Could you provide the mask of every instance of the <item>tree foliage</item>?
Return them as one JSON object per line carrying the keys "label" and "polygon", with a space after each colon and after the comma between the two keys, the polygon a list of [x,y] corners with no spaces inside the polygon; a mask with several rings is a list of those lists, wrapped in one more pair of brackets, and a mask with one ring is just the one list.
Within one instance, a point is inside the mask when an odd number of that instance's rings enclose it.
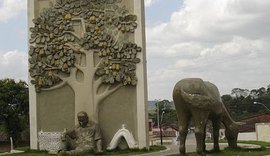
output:
{"label": "tree foliage", "polygon": [[[34,27],[30,28],[31,35],[30,42],[30,74],[33,79],[31,82],[36,86],[37,91],[44,88],[50,88],[60,83],[72,73],[72,69],[75,68],[82,71],[85,66],[84,60],[84,56],[89,54],[93,55],[91,62],[86,59],[86,64],[95,64],[95,73],[97,78],[102,78],[103,83],[108,84],[121,83],[124,85],[136,85],[137,81],[135,70],[136,64],[141,61],[137,57],[137,53],[143,50],[132,41],[130,34],[134,33],[137,26],[137,16],[129,14],[128,10],[125,6],[121,6],[121,0],[56,0],[52,7],[42,11],[39,17],[33,20]],[[79,22],[80,28],[76,28]]]}
{"label": "tree foliage", "polygon": [[9,134],[9,136],[13,138],[15,144],[19,142],[20,140],[20,135],[22,131],[28,127],[29,123],[29,106],[28,89],[28,85],[23,81],[15,82],[15,80],[11,79],[2,79],[4,80],[0,80],[0,124],[4,125],[7,133]]}
{"label": "tree foliage", "polygon": [[270,108],[270,91],[269,86],[267,89],[263,87],[261,87],[257,89],[253,89],[250,91],[246,89],[236,88],[232,89],[232,93],[229,95],[224,95],[223,94],[222,99],[225,105],[228,109],[230,113],[235,120],[240,120],[244,119],[261,114],[267,113],[267,109],[264,107],[260,105],[254,105],[254,102],[260,102],[266,105],[266,107]]}
{"label": "tree foliage", "polygon": [[[177,114],[175,108],[174,110],[174,106],[173,102],[172,102],[168,100],[161,100],[163,101],[158,101],[155,103],[156,109],[155,113],[150,114],[149,117],[152,118],[155,123],[154,126],[157,126],[158,122],[158,120],[157,116],[159,116],[159,122],[162,127],[169,127],[177,130],[178,129],[177,122]],[[156,114],[159,113],[159,115]]]}

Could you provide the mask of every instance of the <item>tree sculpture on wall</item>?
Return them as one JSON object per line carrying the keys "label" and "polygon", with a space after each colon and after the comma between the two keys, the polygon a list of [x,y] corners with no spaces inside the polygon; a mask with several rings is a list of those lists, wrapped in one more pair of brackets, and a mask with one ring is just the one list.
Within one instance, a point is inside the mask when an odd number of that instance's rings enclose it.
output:
{"label": "tree sculpture on wall", "polygon": [[61,87],[67,84],[74,90],[75,96],[75,112],[78,112],[80,108],[84,109],[94,120],[98,121],[98,108],[101,101],[121,87],[128,85],[135,86],[137,82],[136,73],[136,64],[141,61],[137,57],[137,53],[143,51],[133,40],[132,35],[137,27],[136,19],[136,15],[132,15],[127,11],[126,7],[121,4],[121,0],[56,0],[56,2],[49,8],[43,10],[37,18],[33,19],[34,27],[30,28],[31,35],[30,40],[29,62],[30,66],[29,72],[32,79],[31,83],[35,85],[36,91],[53,90]]}

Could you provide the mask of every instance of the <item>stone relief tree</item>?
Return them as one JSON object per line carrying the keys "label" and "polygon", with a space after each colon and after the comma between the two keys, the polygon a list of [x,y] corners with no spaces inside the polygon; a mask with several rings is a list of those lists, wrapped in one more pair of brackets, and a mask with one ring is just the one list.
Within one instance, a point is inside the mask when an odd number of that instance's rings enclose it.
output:
{"label": "stone relief tree", "polygon": [[130,85],[135,86],[137,82],[136,73],[136,64],[141,61],[137,57],[137,53],[143,51],[133,40],[132,35],[137,27],[136,19],[136,15],[131,15],[126,8],[121,2],[121,0],[57,0],[52,4],[50,8],[44,9],[37,18],[33,19],[34,27],[30,28],[31,35],[30,40],[29,61],[30,67],[29,71],[32,78],[31,83],[34,84],[37,92],[54,90],[67,84],[72,88],[75,94],[75,113],[81,111],[80,109],[84,109],[90,116],[93,120],[98,121],[99,103],[122,86]]}

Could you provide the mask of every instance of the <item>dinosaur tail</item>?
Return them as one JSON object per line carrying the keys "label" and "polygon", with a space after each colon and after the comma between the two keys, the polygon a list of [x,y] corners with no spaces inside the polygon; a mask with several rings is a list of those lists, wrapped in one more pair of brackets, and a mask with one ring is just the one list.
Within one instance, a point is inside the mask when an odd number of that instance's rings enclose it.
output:
{"label": "dinosaur tail", "polygon": [[181,89],[181,94],[184,101],[188,103],[194,107],[201,109],[209,109],[214,102],[214,100],[208,96],[200,94],[188,93],[182,88]]}

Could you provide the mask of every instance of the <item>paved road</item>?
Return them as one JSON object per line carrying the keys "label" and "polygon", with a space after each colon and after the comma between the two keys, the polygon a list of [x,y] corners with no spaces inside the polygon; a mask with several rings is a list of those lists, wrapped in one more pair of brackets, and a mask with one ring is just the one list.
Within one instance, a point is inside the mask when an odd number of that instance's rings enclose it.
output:
{"label": "paved road", "polygon": [[[141,156],[163,156],[175,154],[179,153],[179,145],[167,145],[167,150],[161,151],[159,152],[149,153],[138,155]],[[194,134],[190,134],[187,136],[186,143],[186,150],[187,152],[191,152],[195,151],[195,145],[196,143]]]}
{"label": "paved road", "polygon": [[[166,150],[158,152],[144,154],[138,155],[141,156],[166,156],[174,154],[178,154],[179,152],[179,145],[168,145]],[[190,134],[187,136],[186,143],[186,152],[188,153],[197,151],[196,150],[196,140],[194,134]],[[206,149],[209,150],[213,149],[213,143],[207,143],[206,145]],[[229,145],[226,144],[228,143],[220,143],[220,149],[222,150]],[[238,144],[240,146],[257,147],[259,147],[255,145],[239,144]]]}

